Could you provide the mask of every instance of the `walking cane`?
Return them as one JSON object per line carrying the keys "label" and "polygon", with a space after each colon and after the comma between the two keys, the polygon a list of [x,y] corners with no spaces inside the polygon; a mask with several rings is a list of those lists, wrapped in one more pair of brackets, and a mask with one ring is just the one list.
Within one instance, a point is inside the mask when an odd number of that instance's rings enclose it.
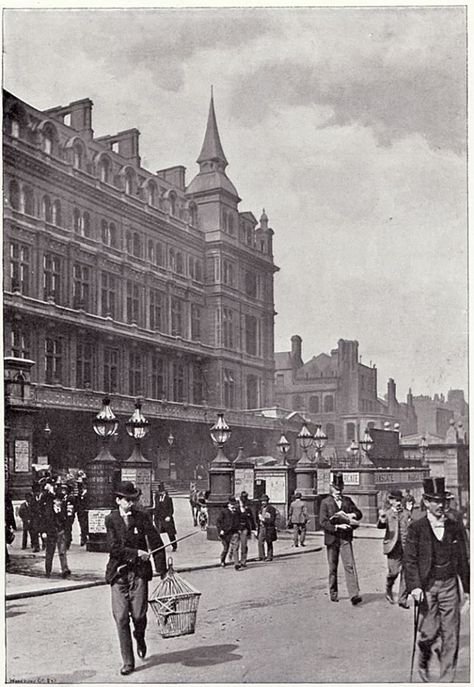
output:
{"label": "walking cane", "polygon": [[[157,552],[175,544],[180,541],[199,533],[201,531],[199,530],[190,533],[161,546],[156,548],[152,551],[148,551],[149,555],[151,555]],[[126,563],[119,566],[118,567],[110,583],[114,582],[116,578],[120,576],[129,565]],[[148,544],[148,538],[146,538],[147,542]]]}
{"label": "walking cane", "polygon": [[415,600],[414,603],[414,632],[412,653],[411,658],[410,681],[411,683],[413,680],[413,676],[414,660],[416,651],[416,647],[418,628],[420,609],[420,603]]}

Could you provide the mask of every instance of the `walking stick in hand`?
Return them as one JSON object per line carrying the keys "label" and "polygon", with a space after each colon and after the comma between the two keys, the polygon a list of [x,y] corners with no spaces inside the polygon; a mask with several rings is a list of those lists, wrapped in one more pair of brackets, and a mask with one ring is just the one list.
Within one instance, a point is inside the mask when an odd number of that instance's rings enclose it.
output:
{"label": "walking stick in hand", "polygon": [[413,682],[413,672],[416,649],[417,636],[420,610],[420,602],[414,599],[414,631],[412,652],[411,659],[410,682]]}

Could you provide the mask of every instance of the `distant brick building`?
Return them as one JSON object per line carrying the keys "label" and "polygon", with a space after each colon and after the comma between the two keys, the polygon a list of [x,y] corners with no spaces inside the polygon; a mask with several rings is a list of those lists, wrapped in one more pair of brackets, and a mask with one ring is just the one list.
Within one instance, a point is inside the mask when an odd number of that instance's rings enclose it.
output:
{"label": "distant brick building", "polygon": [[396,387],[393,380],[389,379],[386,401],[377,397],[377,370],[375,366],[368,366],[359,362],[358,342],[340,339],[336,348],[330,354],[322,353],[304,363],[302,357],[302,338],[296,335],[291,338],[291,351],[275,353],[275,402],[285,408],[302,412],[316,424],[320,424],[328,437],[328,448],[343,453],[354,438],[361,438],[366,427],[383,429],[385,422],[400,423],[400,430],[403,434],[416,432],[416,415],[410,393],[406,403],[399,403],[396,397]]}
{"label": "distant brick building", "polygon": [[[162,447],[171,428],[176,438],[176,448],[184,445],[183,431],[192,447],[185,459],[198,464],[212,451],[207,430],[218,408],[230,411],[229,423],[260,429],[273,426],[271,421],[242,412],[274,404],[274,326],[272,229],[264,212],[259,222],[250,211],[239,211],[240,197],[226,173],[227,162],[220,141],[212,97],[204,140],[198,160],[199,171],[187,186],[184,166],[177,166],[152,173],[141,166],[137,128],[95,138],[92,123],[92,103],[88,98],[41,112],[10,94],[4,93],[4,351],[9,358],[31,359],[31,402],[36,410],[31,430],[23,431],[23,440],[30,441],[30,463],[47,450],[41,431],[47,421],[52,430],[49,452],[58,465],[80,465],[93,457],[90,417],[104,394],[111,395],[113,408],[125,417],[133,411],[133,397],[145,397],[144,413],[158,420],[153,442]],[[9,451],[13,472],[15,443],[14,427],[10,427]],[[116,452],[129,450],[121,441]],[[195,424],[202,424],[198,441]]]}
{"label": "distant brick building", "polygon": [[432,397],[427,395],[419,395],[413,397],[413,401],[416,411],[418,419],[418,431],[422,433],[430,433],[439,437],[444,437],[450,426],[450,421],[461,422],[467,434],[469,426],[469,407],[465,399],[463,390],[448,390],[447,398],[442,394],[436,394]]}

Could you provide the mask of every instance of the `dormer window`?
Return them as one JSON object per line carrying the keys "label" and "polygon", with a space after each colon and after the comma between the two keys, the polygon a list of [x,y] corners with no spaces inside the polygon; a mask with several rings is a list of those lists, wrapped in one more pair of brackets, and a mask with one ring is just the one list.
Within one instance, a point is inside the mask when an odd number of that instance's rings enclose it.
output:
{"label": "dormer window", "polygon": [[20,138],[20,124],[18,120],[16,118],[12,118],[10,121],[10,133],[13,138]]}
{"label": "dormer window", "polygon": [[125,192],[128,196],[133,194],[133,178],[132,174],[129,170],[125,176]]}
{"label": "dormer window", "polygon": [[106,157],[102,157],[99,164],[99,177],[101,181],[105,183],[109,183],[110,175],[110,160]]}
{"label": "dormer window", "polygon": [[73,148],[73,165],[75,169],[82,169],[83,163],[83,151],[81,145],[78,143],[76,143]]}
{"label": "dormer window", "polygon": [[148,194],[148,204],[152,206],[156,206],[156,199],[157,195],[156,186],[153,182],[149,182],[147,190]]}

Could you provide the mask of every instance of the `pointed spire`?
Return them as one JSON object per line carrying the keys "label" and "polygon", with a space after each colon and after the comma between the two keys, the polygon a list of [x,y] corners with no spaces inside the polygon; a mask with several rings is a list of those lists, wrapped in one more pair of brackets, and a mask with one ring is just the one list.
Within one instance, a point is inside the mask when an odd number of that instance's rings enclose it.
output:
{"label": "pointed spire", "polygon": [[198,164],[199,164],[211,161],[219,162],[221,169],[225,169],[228,163],[224,154],[219,135],[214,107],[213,92],[213,88],[211,85],[211,97],[207,125],[204,140],[200,154],[197,160]]}

